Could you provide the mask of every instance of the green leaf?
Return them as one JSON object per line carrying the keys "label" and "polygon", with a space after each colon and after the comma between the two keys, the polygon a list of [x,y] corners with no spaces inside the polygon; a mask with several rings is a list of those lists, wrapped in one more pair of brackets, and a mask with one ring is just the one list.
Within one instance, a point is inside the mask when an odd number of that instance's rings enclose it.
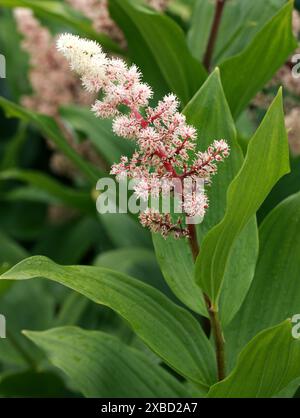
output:
{"label": "green leaf", "polygon": [[[188,122],[197,128],[198,136],[197,149],[203,151],[216,139],[225,138],[231,148],[231,155],[225,162],[220,164],[218,174],[214,177],[212,186],[207,189],[210,202],[210,206],[202,223],[197,228],[200,245],[209,230],[217,224],[223,218],[226,207],[226,193],[229,185],[243,163],[243,156],[236,139],[236,132],[234,123],[222,88],[218,68],[210,76],[184,110]],[[202,292],[195,282],[193,260],[187,241],[170,239],[165,240],[154,234],[153,239],[157,256],[166,281],[177,297],[194,311],[207,317],[207,312],[203,300]],[[236,298],[229,304],[223,304],[222,316],[224,321],[228,322],[238,310],[247,292],[254,274],[258,244],[257,239],[257,229],[255,219],[253,218],[237,241],[234,252],[225,274],[226,283],[222,297],[226,300],[235,292]]]}
{"label": "green leaf", "polygon": [[60,131],[55,121],[51,118],[45,115],[39,114],[24,108],[0,96],[0,105],[5,112],[7,117],[18,118],[25,121],[33,123],[45,136],[46,138],[50,138],[55,144],[60,151],[64,154],[84,173],[94,187],[101,174],[99,170],[92,166],[81,158],[78,154],[68,143]]}
{"label": "green leaf", "polygon": [[220,65],[221,77],[227,99],[233,114],[235,118],[242,112],[249,102],[254,96],[272,77],[276,72],[285,62],[289,56],[297,48],[297,43],[293,35],[291,25],[291,16],[293,8],[293,1],[291,0],[270,20],[254,38],[250,44],[239,54],[227,60]]}
{"label": "green leaf", "polygon": [[24,332],[38,347],[44,350],[52,363],[63,371],[69,377],[71,385],[87,397],[188,397],[188,391],[173,377],[159,366],[154,364],[142,353],[127,346],[113,336],[97,331],[87,331],[74,327],[62,327],[43,332],[34,332],[28,331]]}
{"label": "green leaf", "polygon": [[300,340],[292,338],[292,325],[290,319],[275,327],[267,330],[256,336],[244,349],[241,353],[236,367],[230,375],[224,380],[211,388],[208,396],[212,398],[268,398],[274,396],[294,380],[300,376]]}
{"label": "green leaf", "polygon": [[229,324],[240,308],[248,292],[254,276],[259,248],[259,244],[257,224],[255,217],[252,217],[246,226],[240,234],[233,245],[225,270],[223,283],[220,295],[219,310],[220,308],[220,319],[223,326]]}
{"label": "green leaf", "polygon": [[184,109],[184,113],[188,123],[194,126],[197,130],[198,137],[197,142],[197,150],[203,152],[211,145],[214,140],[225,139],[230,147],[230,156],[222,163],[218,164],[218,172],[213,181],[212,186],[207,188],[210,205],[203,222],[199,227],[199,232],[202,239],[209,230],[223,218],[225,212],[227,188],[243,163],[243,155],[236,138],[236,129],[232,117],[223,89],[221,82],[219,69],[217,68],[211,75],[193,98]]}
{"label": "green leaf", "polygon": [[266,115],[261,125],[249,143],[247,155],[244,164],[228,189],[226,213],[222,221],[209,232],[202,243],[201,251],[196,263],[196,279],[203,291],[211,298],[213,302],[217,303],[229,258],[234,245],[239,235],[247,225],[279,178],[289,172],[289,161],[287,136],[284,124],[284,117],[282,107],[282,95],[280,91]]}
{"label": "green leaf", "polygon": [[194,263],[192,254],[188,243],[184,239],[176,240],[172,237],[165,239],[157,233],[152,235],[157,260],[160,266],[166,282],[177,298],[192,310],[204,316],[208,315],[201,290],[194,281]]}
{"label": "green leaf", "polygon": [[[226,177],[228,184],[242,161],[241,151],[235,142],[235,129],[225,97],[223,93],[218,70],[216,70],[206,81],[184,110],[188,123],[196,127],[198,135],[197,148],[202,151],[213,142],[214,139],[226,138],[233,147],[234,151],[221,169],[223,173],[219,173],[214,180],[222,179],[223,185],[214,183],[215,192],[211,189],[209,193],[214,194],[210,196],[211,206],[202,224],[198,228],[202,235],[214,225],[222,214],[224,210],[225,201],[226,187]],[[188,242],[184,240],[175,240],[172,238],[165,240],[154,233],[153,240],[157,257],[166,281],[176,296],[191,309],[207,317],[207,312],[201,290],[196,284],[194,278],[194,262]]]}
{"label": "green leaf", "polygon": [[161,96],[171,91],[177,95],[183,104],[186,104],[204,81],[206,77],[206,72],[202,66],[190,53],[186,44],[185,38],[181,29],[173,20],[166,16],[145,8],[131,0],[112,0],[110,4],[111,15],[122,29],[128,42],[129,52],[131,59],[141,68],[144,77],[154,89],[155,94]]}
{"label": "green leaf", "polygon": [[96,118],[94,114],[89,109],[77,106],[69,106],[61,108],[60,113],[65,120],[75,129],[84,133],[100,152],[101,156],[103,156],[108,164],[112,164],[119,161],[122,155],[131,155],[134,151],[134,146],[132,141],[127,141],[115,135],[112,130],[112,121],[104,119]]}
{"label": "green leaf", "polygon": [[128,321],[135,332],[151,349],[179,373],[205,387],[211,384],[215,378],[215,361],[212,347],[197,321],[190,313],[179,307],[157,290],[139,281],[114,271],[103,268],[83,266],[60,266],[45,257],[32,257],[20,263],[0,277],[9,280],[20,280],[41,277],[58,282],[84,295],[93,301],[111,308]]}
{"label": "green leaf", "polygon": [[[227,191],[230,184],[242,165],[244,158],[236,137],[237,136],[235,127],[227,101],[225,97],[218,68],[216,69],[184,110],[188,122],[197,128],[198,136],[198,149],[202,151],[206,150],[214,140],[224,138],[230,146],[230,156],[224,162],[219,164],[217,174],[214,178],[212,184],[207,190],[210,203],[210,207],[203,221],[197,228],[199,242],[201,247],[207,233],[223,219],[226,209]],[[253,278],[258,251],[258,236],[255,215],[240,234],[235,244],[224,274],[224,284],[220,302],[221,308],[221,319],[224,324],[231,320],[240,307],[246,295]],[[230,303],[226,303],[229,299]]]}
{"label": "green leaf", "polygon": [[0,0],[0,6],[11,7],[26,7],[32,9],[37,16],[44,18],[51,19],[64,25],[66,25],[78,31],[81,35],[86,36],[99,42],[103,47],[108,49],[113,52],[122,53],[122,49],[106,35],[97,33],[92,27],[90,22],[86,19],[82,17],[69,6],[60,1],[44,0]]}
{"label": "green leaf", "polygon": [[255,275],[251,287],[242,307],[226,332],[226,339],[231,363],[244,345],[261,330],[275,325],[287,318],[299,313],[300,299],[299,283],[300,269],[299,255],[300,251],[300,193],[288,198],[274,209],[268,216],[260,227],[260,252]]}
{"label": "green leaf", "polygon": [[0,172],[0,181],[9,180],[18,180],[26,182],[33,186],[38,190],[42,191],[47,197],[47,201],[53,204],[59,203],[64,205],[91,213],[95,213],[95,206],[89,194],[85,192],[78,191],[62,184],[41,172],[31,170],[13,169]]}

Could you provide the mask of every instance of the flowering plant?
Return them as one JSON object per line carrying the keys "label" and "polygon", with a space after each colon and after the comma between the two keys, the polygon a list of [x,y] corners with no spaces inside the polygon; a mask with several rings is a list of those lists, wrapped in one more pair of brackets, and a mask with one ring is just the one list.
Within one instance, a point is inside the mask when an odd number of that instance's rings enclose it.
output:
{"label": "flowering plant", "polygon": [[[3,144],[0,149],[1,212],[0,223],[0,396],[47,396],[124,397],[297,397],[300,373],[299,310],[300,297],[299,278],[299,137],[297,118],[300,104],[296,55],[300,17],[293,1],[259,1],[199,0],[191,1],[115,0],[13,1],[0,1],[0,52],[5,56],[7,78],[2,80],[0,101]],[[113,184],[120,195],[124,179],[133,181],[133,192],[140,214],[123,212],[120,197],[118,214],[96,210],[110,191],[97,189],[98,180]]]}
{"label": "flowering plant", "polygon": [[[228,146],[224,140],[217,140],[204,152],[196,152],[192,162],[189,166],[189,151],[195,151],[196,130],[191,126],[187,125],[185,116],[178,112],[179,103],[176,97],[171,94],[163,98],[155,108],[149,107],[149,101],[152,96],[152,90],[148,85],[140,81],[141,76],[136,66],[127,67],[124,61],[114,58],[108,58],[102,51],[101,47],[93,41],[85,40],[72,35],[62,35],[58,41],[58,48],[69,61],[72,69],[80,75],[84,86],[89,92],[103,94],[102,100],[97,100],[92,109],[98,117],[106,118],[113,117],[113,130],[115,134],[124,138],[135,139],[138,145],[138,149],[129,160],[127,156],[121,156],[121,162],[113,165],[111,172],[119,179],[126,177],[138,179],[135,189],[137,196],[147,201],[150,194],[155,197],[161,192],[169,191],[168,186],[171,180],[178,179],[181,183],[187,179],[203,179],[206,183],[210,182],[211,176],[217,172],[216,162],[221,161],[229,154]],[[182,219],[178,218],[174,225],[169,214],[162,215],[148,208],[139,216],[142,224],[154,232],[160,231],[164,237],[171,233],[176,237],[189,236],[189,229],[184,227]],[[184,214],[190,217],[199,216],[203,217],[208,205],[206,194],[191,190],[187,195],[183,203]],[[128,114],[122,114],[119,109],[122,105],[129,110]]]}

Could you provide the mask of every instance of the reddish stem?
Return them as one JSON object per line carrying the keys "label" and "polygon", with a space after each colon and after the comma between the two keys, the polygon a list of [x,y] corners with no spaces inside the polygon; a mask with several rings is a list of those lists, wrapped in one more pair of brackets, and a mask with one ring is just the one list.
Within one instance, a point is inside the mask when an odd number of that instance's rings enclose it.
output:
{"label": "reddish stem", "polygon": [[[212,332],[214,336],[215,343],[216,349],[216,356],[218,375],[218,379],[219,381],[223,380],[226,376],[225,367],[225,343],[224,339],[221,325],[216,307],[212,303],[209,297],[204,292],[203,294],[207,310],[209,315]],[[197,235],[195,225],[188,225],[189,235],[189,241],[193,256],[195,262],[199,254],[199,247],[197,239]]]}
{"label": "reddish stem", "polygon": [[210,69],[211,63],[213,55],[214,47],[216,42],[219,29],[223,12],[226,0],[216,0],[216,5],[214,18],[210,35],[208,42],[206,51],[203,63],[208,72]]}

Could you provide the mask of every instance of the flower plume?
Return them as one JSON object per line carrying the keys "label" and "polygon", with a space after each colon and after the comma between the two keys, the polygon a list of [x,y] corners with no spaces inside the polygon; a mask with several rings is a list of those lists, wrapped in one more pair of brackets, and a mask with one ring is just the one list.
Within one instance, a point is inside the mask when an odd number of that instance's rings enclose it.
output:
{"label": "flower plume", "polygon": [[[111,174],[116,175],[119,180],[125,177],[138,180],[135,189],[137,196],[143,200],[147,201],[150,195],[162,195],[174,179],[182,185],[189,179],[193,184],[201,178],[205,184],[210,183],[212,177],[217,171],[217,164],[229,155],[229,147],[223,139],[214,141],[210,147],[204,152],[196,152],[197,131],[193,126],[187,124],[185,116],[179,111],[179,102],[176,96],[172,94],[166,96],[154,107],[148,106],[153,94],[151,87],[142,81],[142,75],[135,65],[129,66],[121,59],[107,57],[97,43],[64,33],[59,39],[57,45],[58,49],[68,60],[72,69],[80,75],[84,86],[89,91],[95,93],[101,93],[101,99],[96,101],[92,108],[96,116],[103,118],[113,118],[113,130],[116,135],[135,141],[139,147],[130,158],[123,156],[120,162],[112,165]],[[164,237],[173,234],[176,238],[189,235],[186,223],[186,218],[190,216],[199,216],[203,217],[208,206],[208,200],[204,190],[200,191],[192,187],[182,203],[183,215],[174,220],[170,214],[162,214],[155,210],[149,208],[140,215],[141,223],[154,232],[160,231]]]}

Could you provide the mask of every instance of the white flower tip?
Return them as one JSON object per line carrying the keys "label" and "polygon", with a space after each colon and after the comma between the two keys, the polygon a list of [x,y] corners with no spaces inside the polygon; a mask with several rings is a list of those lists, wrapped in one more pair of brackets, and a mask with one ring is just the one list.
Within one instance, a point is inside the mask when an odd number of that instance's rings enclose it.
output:
{"label": "white flower tip", "polygon": [[[68,33],[60,35],[57,41],[57,49],[66,57],[70,64],[71,68],[79,74],[86,77],[91,77],[91,82],[88,89],[97,90],[97,84],[105,71],[105,67],[107,63],[107,57],[103,52],[101,47],[97,42],[79,37]],[[96,84],[93,88],[92,84]]]}
{"label": "white flower tip", "polygon": [[89,57],[93,57],[97,55],[104,55],[101,47],[96,41],[90,40],[84,38],[80,38],[79,36],[68,33],[63,33],[65,34],[60,35],[57,41],[57,49],[63,53],[65,53],[71,50],[83,53],[89,56]]}
{"label": "white flower tip", "polygon": [[64,33],[59,36],[56,43],[57,50],[63,54],[64,56],[70,49],[74,48],[74,46],[79,39],[79,37],[68,33]]}

